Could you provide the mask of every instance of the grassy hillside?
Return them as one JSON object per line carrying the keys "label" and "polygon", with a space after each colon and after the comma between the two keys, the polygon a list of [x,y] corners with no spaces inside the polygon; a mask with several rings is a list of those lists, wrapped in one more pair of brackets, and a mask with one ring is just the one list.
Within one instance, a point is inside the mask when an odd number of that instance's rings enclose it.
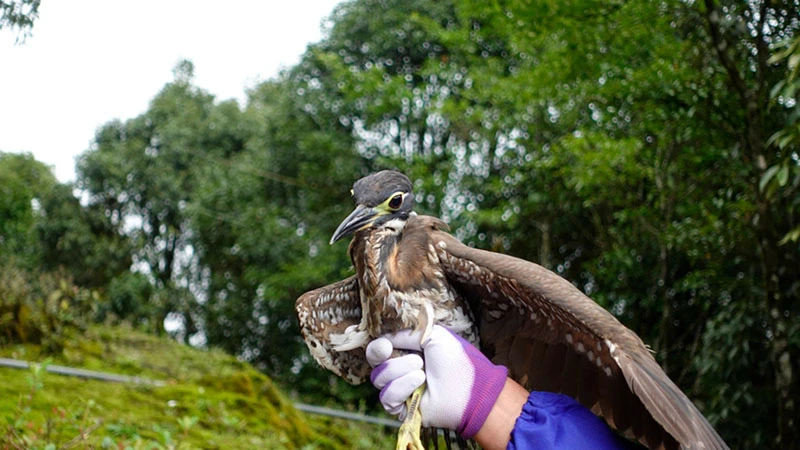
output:
{"label": "grassy hillside", "polygon": [[[52,359],[52,363],[166,381],[166,385],[161,387],[95,381],[57,375],[34,369],[26,370],[0,368],[0,413],[3,417],[0,434],[0,448],[50,449],[68,448],[139,449],[365,448],[390,448],[394,434],[379,427],[306,415],[296,410],[269,378],[249,366],[219,351],[201,351],[125,328],[91,328],[82,338],[70,340],[61,356]],[[36,346],[8,346],[0,349],[0,356],[36,361],[43,361]]]}

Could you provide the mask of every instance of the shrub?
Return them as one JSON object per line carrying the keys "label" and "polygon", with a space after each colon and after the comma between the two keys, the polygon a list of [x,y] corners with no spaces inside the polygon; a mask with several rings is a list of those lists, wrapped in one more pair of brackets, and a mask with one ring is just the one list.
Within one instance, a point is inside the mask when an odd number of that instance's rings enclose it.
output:
{"label": "shrub", "polygon": [[65,342],[73,332],[85,330],[94,315],[95,306],[99,300],[98,292],[77,288],[69,276],[61,272],[35,274],[9,264],[0,267],[0,346],[15,343],[30,343],[40,345],[45,353],[59,353],[63,348]]}

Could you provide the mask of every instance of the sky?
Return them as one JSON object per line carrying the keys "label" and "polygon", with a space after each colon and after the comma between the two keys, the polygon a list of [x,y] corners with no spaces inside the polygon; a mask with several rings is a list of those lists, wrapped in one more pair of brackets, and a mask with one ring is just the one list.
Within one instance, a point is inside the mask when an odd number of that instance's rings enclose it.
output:
{"label": "sky", "polygon": [[245,89],[277,75],[281,69],[296,64],[308,44],[322,39],[322,24],[341,0],[229,0],[225,2],[205,0],[140,0],[133,2],[99,0],[43,1],[31,35],[21,43],[16,43],[18,32],[0,29],[0,152],[31,152],[36,159],[50,165],[60,182],[75,181],[75,157],[88,149],[98,126],[114,119],[126,120],[145,112],[150,101],[173,76],[172,70],[180,59],[190,59],[195,65],[195,84],[215,95],[218,100],[245,98]]}

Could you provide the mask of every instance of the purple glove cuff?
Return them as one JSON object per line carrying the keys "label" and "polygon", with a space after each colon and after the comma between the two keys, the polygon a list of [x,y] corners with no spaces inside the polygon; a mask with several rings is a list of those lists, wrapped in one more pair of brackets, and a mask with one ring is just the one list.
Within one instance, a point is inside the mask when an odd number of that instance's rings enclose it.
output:
{"label": "purple glove cuff", "polygon": [[493,364],[473,346],[462,340],[462,344],[469,359],[475,369],[475,379],[472,387],[469,401],[462,417],[458,432],[463,438],[469,439],[475,436],[483,425],[497,400],[506,382],[508,371],[506,367]]}

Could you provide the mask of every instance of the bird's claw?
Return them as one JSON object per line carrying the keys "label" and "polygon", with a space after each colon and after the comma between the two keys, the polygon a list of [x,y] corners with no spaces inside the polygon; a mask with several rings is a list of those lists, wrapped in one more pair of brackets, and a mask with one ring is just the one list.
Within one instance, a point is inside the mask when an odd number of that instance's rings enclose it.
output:
{"label": "bird's claw", "polygon": [[425,386],[423,385],[414,391],[411,396],[406,402],[408,414],[402,423],[399,429],[396,450],[425,450],[424,446],[421,441],[420,435],[422,423],[422,418],[419,405]]}
{"label": "bird's claw", "polygon": [[408,426],[404,423],[399,430],[396,450],[425,450],[420,438],[420,430],[419,425],[414,425]]}

